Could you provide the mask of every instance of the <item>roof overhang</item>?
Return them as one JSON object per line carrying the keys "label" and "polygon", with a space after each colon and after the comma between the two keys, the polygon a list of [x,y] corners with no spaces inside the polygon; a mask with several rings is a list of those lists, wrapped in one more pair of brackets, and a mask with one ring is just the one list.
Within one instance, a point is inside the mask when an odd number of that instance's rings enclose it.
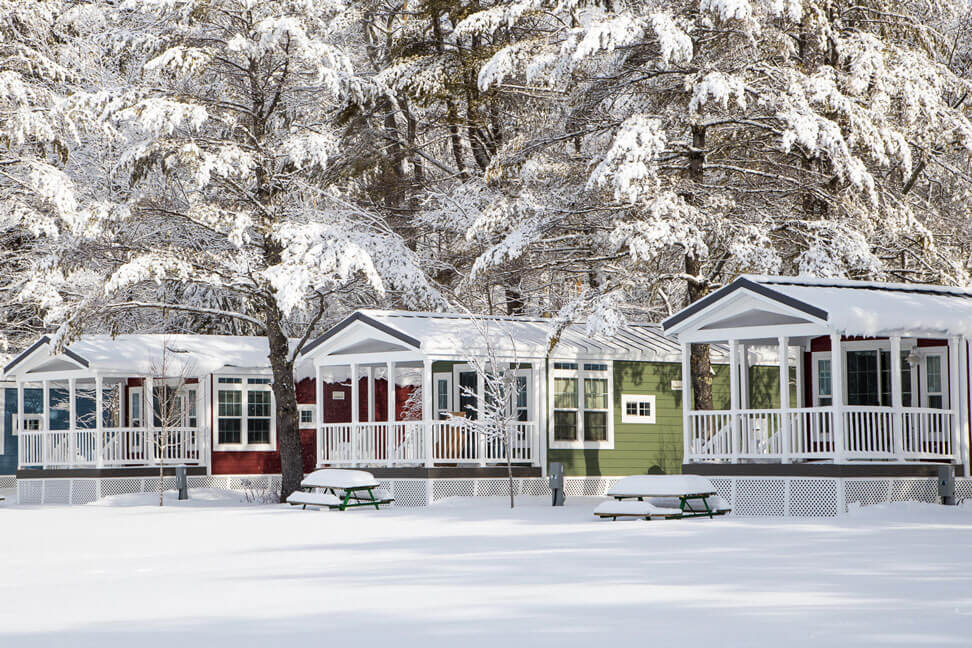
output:
{"label": "roof overhang", "polygon": [[3,372],[4,377],[25,373],[47,360],[54,358],[60,358],[64,359],[80,369],[89,369],[89,361],[68,348],[64,348],[59,354],[51,354],[51,340],[49,336],[45,335],[5,366]]}
{"label": "roof overhang", "polygon": [[314,340],[301,351],[301,356],[311,358],[335,354],[343,354],[382,353],[386,354],[421,350],[421,342],[401,331],[376,320],[361,312],[355,312]]}
{"label": "roof overhang", "polygon": [[675,337],[681,342],[696,343],[732,340],[771,340],[780,337],[801,337],[825,334],[829,331],[829,313],[816,305],[799,300],[743,277],[665,319],[662,323],[665,333]]}

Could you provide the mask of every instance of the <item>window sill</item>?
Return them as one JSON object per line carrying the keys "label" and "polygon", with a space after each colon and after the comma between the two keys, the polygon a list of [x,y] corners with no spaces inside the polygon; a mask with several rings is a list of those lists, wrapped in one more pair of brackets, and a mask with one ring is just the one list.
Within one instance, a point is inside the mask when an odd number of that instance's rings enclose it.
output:
{"label": "window sill", "polygon": [[213,451],[216,452],[224,451],[226,452],[245,451],[263,452],[274,451],[277,449],[275,444],[251,444],[247,445],[239,444],[217,444],[213,446]]}
{"label": "window sill", "polygon": [[581,442],[575,441],[571,442],[561,441],[551,441],[549,447],[552,450],[580,450],[585,449],[608,450],[614,450],[614,445],[613,441]]}

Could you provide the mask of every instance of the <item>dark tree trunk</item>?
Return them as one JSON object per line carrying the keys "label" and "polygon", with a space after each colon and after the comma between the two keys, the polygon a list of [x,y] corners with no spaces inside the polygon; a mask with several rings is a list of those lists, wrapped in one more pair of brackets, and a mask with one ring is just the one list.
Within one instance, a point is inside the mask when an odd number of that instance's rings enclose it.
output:
{"label": "dark tree trunk", "polygon": [[[712,375],[709,348],[709,344],[693,344],[691,350],[691,376],[694,399],[694,410],[713,410]],[[688,304],[692,303],[705,296],[708,292],[706,288],[696,282],[688,281]],[[697,260],[686,254],[685,263],[686,273],[697,277],[701,269]]]}
{"label": "dark tree trunk", "polygon": [[[712,375],[708,344],[693,344],[691,351],[691,377],[694,396],[694,408],[700,410],[713,410]],[[689,156],[689,177],[697,183],[702,183],[704,173],[706,132],[704,126],[694,125],[692,129],[692,150]],[[709,288],[701,281],[691,279],[687,280],[687,305],[705,297]],[[688,252],[685,257],[685,273],[693,278],[701,278],[702,272],[701,262]]]}
{"label": "dark tree trunk", "polygon": [[281,463],[281,502],[285,501],[287,496],[298,489],[303,478],[303,464],[298,422],[298,411],[294,379],[293,364],[290,358],[289,342],[280,324],[279,311],[274,303],[270,307],[278,317],[267,317],[267,331],[273,380],[272,388],[276,404],[276,422],[277,440]]}

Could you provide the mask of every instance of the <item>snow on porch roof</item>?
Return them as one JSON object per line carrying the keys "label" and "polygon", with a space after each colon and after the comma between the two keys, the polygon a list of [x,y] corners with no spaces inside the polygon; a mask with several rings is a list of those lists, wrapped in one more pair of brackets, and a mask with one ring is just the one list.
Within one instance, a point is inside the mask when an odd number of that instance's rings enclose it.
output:
{"label": "snow on porch roof", "polygon": [[932,333],[972,336],[972,290],[926,284],[907,284],[801,277],[743,275],[725,287],[668,318],[661,324],[666,331],[699,311],[741,289],[747,289],[825,321],[837,332],[845,335],[876,336],[897,332]]}
{"label": "snow on porch roof", "polygon": [[[309,355],[350,325],[359,322],[373,327],[428,355],[461,356],[484,347],[483,333],[475,320],[484,321],[496,352],[512,353],[510,342],[512,337],[516,354],[523,357],[545,357],[549,337],[556,327],[553,319],[523,316],[477,316],[465,314],[375,310],[358,310],[308,345],[302,353]],[[550,356],[557,358],[615,358],[650,361],[680,362],[681,348],[677,342],[664,334],[658,324],[629,323],[609,335],[589,335],[584,322],[569,324]],[[724,355],[725,350],[719,346],[713,352]]]}
{"label": "snow on porch roof", "polygon": [[[140,334],[136,335],[83,335],[65,349],[63,355],[94,371],[109,372],[116,371],[128,375],[158,375],[163,359],[163,348],[169,350],[165,360],[167,374],[171,376],[181,375],[186,368],[194,375],[203,375],[226,369],[269,369],[268,344],[266,337],[249,336],[158,334]],[[46,353],[51,359],[60,355],[51,353],[49,337],[45,336],[5,367],[4,374],[9,376],[20,363],[36,353]]]}

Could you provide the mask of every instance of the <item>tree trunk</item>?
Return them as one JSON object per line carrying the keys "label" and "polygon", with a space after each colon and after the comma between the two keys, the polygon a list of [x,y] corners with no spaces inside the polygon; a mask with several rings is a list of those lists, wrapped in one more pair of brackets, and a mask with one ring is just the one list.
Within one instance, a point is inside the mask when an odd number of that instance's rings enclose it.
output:
{"label": "tree trunk", "polygon": [[513,434],[510,433],[509,427],[507,427],[506,434],[506,458],[508,478],[508,484],[510,500],[510,505],[511,509],[515,508],[514,487],[512,468],[512,448]]}
{"label": "tree trunk", "polygon": [[[701,410],[713,410],[713,405],[711,364],[708,344],[693,344],[691,351],[691,377],[694,396],[695,408]],[[689,155],[689,176],[695,183],[701,183],[704,175],[706,127],[699,125],[692,125],[692,150]],[[708,294],[708,288],[700,281],[689,279],[687,283],[687,305],[695,302]],[[701,277],[702,263],[688,252],[685,256],[685,273],[693,278]]]}
{"label": "tree trunk", "polygon": [[300,488],[300,484],[303,478],[303,464],[298,422],[298,411],[294,381],[293,364],[290,359],[289,340],[282,330],[280,313],[275,304],[270,304],[266,332],[269,343],[270,356],[273,378],[272,390],[276,404],[276,425],[277,441],[281,463],[281,502],[286,501],[287,496]]}

